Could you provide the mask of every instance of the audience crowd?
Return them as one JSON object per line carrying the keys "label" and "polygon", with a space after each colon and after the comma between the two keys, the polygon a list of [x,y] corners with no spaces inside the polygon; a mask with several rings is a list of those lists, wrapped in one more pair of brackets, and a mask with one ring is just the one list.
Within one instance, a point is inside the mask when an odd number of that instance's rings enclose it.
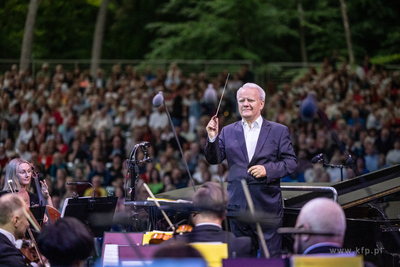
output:
{"label": "audience crowd", "polygon": [[[145,141],[151,142],[147,154],[153,161],[139,166],[140,179],[136,187],[136,199],[144,199],[148,196],[142,185],[145,181],[155,194],[190,186],[188,174],[163,105],[157,108],[152,105],[152,99],[158,92],[162,92],[190,172],[195,184],[202,184],[208,181],[226,180],[228,171],[226,164],[211,167],[204,158],[203,152],[207,137],[205,128],[211,116],[215,114],[228,72],[224,70],[217,77],[211,78],[202,73],[184,74],[175,63],[166,71],[160,68],[155,71],[148,67],[142,74],[130,66],[114,65],[108,76],[100,68],[93,78],[87,70],[64,71],[62,64],[51,70],[46,62],[35,75],[27,71],[19,71],[15,64],[0,79],[0,167],[2,171],[0,186],[4,184],[4,174],[8,162],[15,157],[20,157],[32,162],[36,170],[44,174],[55,206],[60,209],[65,199],[74,195],[91,196],[94,190],[89,186],[72,186],[65,183],[75,181],[90,181],[94,186],[96,196],[106,196],[112,192],[121,199],[117,208],[123,210],[123,202],[126,193],[127,161],[135,144]],[[399,72],[388,72],[384,67],[372,65],[367,57],[353,72],[346,64],[337,63],[335,59],[326,58],[319,68],[311,67],[304,76],[278,89],[271,84],[263,88],[267,91],[267,99],[263,114],[267,119],[288,126],[299,163],[297,171],[282,181],[337,182],[341,179],[340,169],[323,167],[320,163],[312,164],[311,159],[322,152],[327,164],[345,164],[346,159],[341,152],[344,147],[354,157],[355,167],[343,169],[344,180],[400,163],[400,83]],[[239,119],[236,102],[236,92],[245,82],[254,82],[254,76],[247,66],[243,66],[238,73],[231,74],[222,102],[219,114],[220,128]],[[321,110],[325,112],[331,125],[326,125],[317,115],[312,122],[302,121],[299,110],[302,101],[309,93],[313,93]],[[330,132],[336,133],[342,145],[337,144]],[[139,148],[137,158],[144,157]]]}

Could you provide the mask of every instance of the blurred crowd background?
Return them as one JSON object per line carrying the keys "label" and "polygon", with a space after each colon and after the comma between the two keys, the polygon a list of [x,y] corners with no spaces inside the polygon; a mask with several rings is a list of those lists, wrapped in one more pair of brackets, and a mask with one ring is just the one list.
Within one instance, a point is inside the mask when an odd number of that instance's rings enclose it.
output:
{"label": "blurred crowd background", "polygon": [[[91,76],[88,69],[64,70],[62,64],[52,68],[45,62],[40,70],[35,73],[20,71],[15,64],[0,77],[0,159],[1,175],[0,186],[3,186],[5,169],[11,158],[20,157],[31,162],[37,171],[43,174],[49,186],[54,205],[61,210],[65,198],[72,197],[76,193],[80,196],[91,196],[93,192],[90,186],[72,186],[65,183],[76,181],[90,181],[94,186],[97,197],[113,194],[119,198],[117,211],[123,211],[127,180],[127,170],[126,161],[135,145],[146,140],[151,143],[148,152],[152,162],[140,166],[140,178],[136,190],[136,199],[143,200],[148,196],[142,185],[146,181],[154,194],[191,186],[187,172],[163,105],[157,108],[152,105],[152,99],[158,92],[162,92],[191,174],[196,185],[209,181],[226,181],[228,172],[227,164],[212,166],[206,162],[203,153],[207,138],[205,127],[215,112],[225,84],[229,69],[222,70],[217,77],[209,77],[204,73],[184,73],[177,64],[171,64],[168,69],[147,67],[145,71],[139,72],[129,65],[114,65],[110,74],[99,69],[95,76]],[[315,94],[319,106],[326,114],[341,143],[354,158],[358,174],[364,174],[400,163],[400,71],[390,71],[379,65],[372,65],[368,57],[353,70],[333,56],[325,58],[318,68],[312,67],[302,76],[278,88],[272,84],[264,87],[267,97],[263,115],[269,120],[284,124],[289,128],[294,148],[299,159],[298,169],[291,176],[283,178],[282,182],[338,182],[341,178],[340,168],[325,167],[321,164],[312,164],[311,159],[322,152],[326,163],[337,165],[346,164],[346,158],[340,151],[341,146],[332,138],[330,128],[317,116],[311,121],[303,121],[298,110],[308,93]],[[231,72],[219,113],[220,130],[223,126],[240,119],[236,103],[236,92],[245,82],[254,82],[254,75],[248,65],[244,65],[236,74]],[[357,175],[351,168],[343,168],[343,179],[351,179]],[[138,158],[144,157],[139,151]]]}

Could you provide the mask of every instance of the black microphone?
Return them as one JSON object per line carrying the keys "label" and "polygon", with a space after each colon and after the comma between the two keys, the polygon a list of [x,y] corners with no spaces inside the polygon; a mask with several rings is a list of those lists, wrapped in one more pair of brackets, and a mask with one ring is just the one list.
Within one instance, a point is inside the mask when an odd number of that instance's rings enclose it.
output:
{"label": "black microphone", "polygon": [[92,183],[88,182],[67,182],[67,185],[86,185],[88,184],[92,186],[93,190],[93,198],[95,198],[95,188]]}
{"label": "black microphone", "polygon": [[304,99],[300,107],[300,112],[302,120],[308,122],[312,121],[318,109],[317,102],[316,104],[315,96],[312,94],[308,94],[306,98],[307,99]]}
{"label": "black microphone", "polygon": [[153,104],[153,106],[158,107],[162,105],[164,101],[163,93],[160,91],[159,93],[155,95],[152,102]]}
{"label": "black microphone", "polygon": [[323,153],[321,153],[317,155],[311,159],[311,162],[314,164],[319,162],[323,160],[323,155],[324,157]]}

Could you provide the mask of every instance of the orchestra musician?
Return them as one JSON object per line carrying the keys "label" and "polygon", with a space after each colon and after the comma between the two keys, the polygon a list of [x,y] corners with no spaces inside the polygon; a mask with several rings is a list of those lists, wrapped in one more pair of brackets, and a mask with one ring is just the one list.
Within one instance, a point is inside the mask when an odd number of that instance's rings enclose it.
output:
{"label": "orchestra musician", "polygon": [[[22,197],[25,202],[29,207],[39,205],[39,196],[29,191],[31,183],[32,177],[33,172],[31,164],[27,161],[21,158],[15,158],[9,162],[6,172],[4,185],[3,190],[12,192],[17,191],[17,194]],[[49,206],[53,207],[53,203],[49,194],[48,187],[45,180],[44,181],[40,181],[41,185],[41,192],[43,196],[48,202]]]}
{"label": "orchestra musician", "polygon": [[[283,210],[280,183],[280,179],[291,174],[297,166],[297,160],[290,137],[288,128],[284,125],[268,121],[260,115],[265,103],[265,91],[255,83],[245,83],[237,92],[238,107],[242,120],[236,122],[222,128],[220,135],[217,115],[213,116],[206,127],[208,138],[205,150],[205,157],[210,164],[220,164],[223,160],[227,159],[229,171],[227,188],[230,200],[229,204],[239,206],[239,210],[247,210],[247,204],[240,180],[245,179],[252,197],[255,210],[275,215],[277,219],[272,219],[269,226],[261,226],[271,257],[277,257],[281,254],[282,240],[280,235],[276,231],[282,224]],[[260,247],[255,223],[245,223],[233,218],[229,218],[231,231],[237,236],[251,236],[254,248]]]}
{"label": "orchestra musician", "polygon": [[196,192],[193,198],[193,206],[200,210],[192,215],[192,221],[195,226],[191,232],[181,235],[177,235],[162,244],[163,245],[167,245],[172,243],[175,241],[182,241],[190,243],[201,242],[220,242],[228,244],[228,249],[229,257],[247,257],[251,255],[251,239],[248,237],[235,237],[233,234],[222,229],[222,223],[225,218],[229,198],[226,190],[221,188],[220,184],[213,182],[205,182]]}
{"label": "orchestra musician", "polygon": [[0,198],[0,266],[8,266],[21,267],[32,266],[27,264],[26,264],[22,253],[16,246],[16,240],[25,237],[25,234],[29,226],[29,223],[27,218],[22,209],[27,209],[27,206],[22,197],[16,194],[6,194]]}
{"label": "orchestra musician", "polygon": [[295,241],[294,244],[294,252],[297,254],[317,254],[326,253],[331,254],[340,252],[343,244],[346,228],[346,218],[343,210],[339,204],[327,198],[317,198],[308,202],[303,206],[297,219],[295,229],[313,230],[327,233],[331,235],[323,234],[303,234],[294,232]]}

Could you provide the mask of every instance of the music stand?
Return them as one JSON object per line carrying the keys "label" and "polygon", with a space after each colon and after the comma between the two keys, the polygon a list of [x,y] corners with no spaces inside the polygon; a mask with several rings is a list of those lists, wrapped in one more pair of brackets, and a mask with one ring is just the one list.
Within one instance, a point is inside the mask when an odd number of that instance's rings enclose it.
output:
{"label": "music stand", "polygon": [[117,202],[117,197],[101,197],[97,198],[87,197],[82,197],[80,198],[70,198],[66,199],[66,203],[63,209],[62,217],[74,217],[78,219],[86,225],[91,231],[95,237],[103,237],[104,231],[110,231],[112,224],[115,210]]}
{"label": "music stand", "polygon": [[34,207],[29,207],[29,208],[37,222],[40,224],[38,225],[42,225],[44,216],[46,210],[46,206],[32,206]]}

